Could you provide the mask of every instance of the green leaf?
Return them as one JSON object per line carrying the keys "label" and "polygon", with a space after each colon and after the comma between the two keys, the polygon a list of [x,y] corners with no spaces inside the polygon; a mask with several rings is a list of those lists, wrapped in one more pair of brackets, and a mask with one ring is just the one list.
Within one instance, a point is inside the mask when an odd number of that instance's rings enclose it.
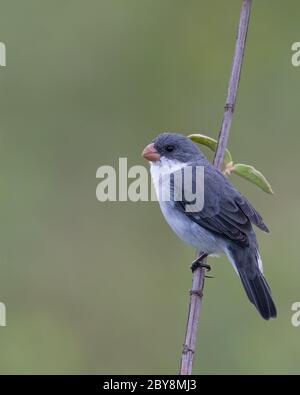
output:
{"label": "green leaf", "polygon": [[270,184],[267,180],[264,175],[252,166],[244,164],[235,164],[233,168],[232,172],[246,179],[260,188],[267,193],[272,194],[274,193]]}
{"label": "green leaf", "polygon": [[[230,151],[226,149],[224,157],[225,171],[226,173],[226,166],[228,166],[228,175],[233,172],[234,173],[249,181],[257,186],[267,193],[272,194],[274,193],[270,184],[267,180],[264,175],[252,166],[244,164],[237,164],[233,165],[232,157]],[[217,148],[217,141],[214,139],[208,136],[200,134],[193,134],[188,136],[192,141],[200,144],[205,146],[209,148],[215,152]]]}
{"label": "green leaf", "polygon": [[[193,134],[188,136],[192,141],[203,145],[206,146],[215,152],[217,148],[217,141],[214,139],[208,136],[200,134]],[[232,162],[232,157],[228,149],[226,149],[224,157],[224,163],[226,164]]]}

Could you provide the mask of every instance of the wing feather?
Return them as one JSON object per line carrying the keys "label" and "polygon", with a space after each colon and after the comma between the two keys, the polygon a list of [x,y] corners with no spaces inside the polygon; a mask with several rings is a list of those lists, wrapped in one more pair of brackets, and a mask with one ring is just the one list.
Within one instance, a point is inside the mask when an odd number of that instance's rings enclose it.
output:
{"label": "wing feather", "polygon": [[[210,231],[227,238],[242,246],[249,246],[248,235],[252,228],[251,223],[257,226],[264,231],[269,231],[264,223],[261,216],[253,207],[244,196],[241,195],[222,173],[215,169],[212,165],[208,164],[204,169],[205,174],[204,181],[204,206],[201,211],[193,212],[187,209],[186,206],[192,204],[184,199],[184,192],[182,200],[174,202],[177,208],[183,212],[194,222]],[[195,177],[196,172],[194,172],[193,181],[193,191],[197,190],[195,186]]]}

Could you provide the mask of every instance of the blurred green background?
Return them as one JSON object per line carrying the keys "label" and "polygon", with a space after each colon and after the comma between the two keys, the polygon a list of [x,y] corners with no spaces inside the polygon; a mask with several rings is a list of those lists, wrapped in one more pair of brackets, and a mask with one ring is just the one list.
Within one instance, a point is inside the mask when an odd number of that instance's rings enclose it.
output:
{"label": "blurred green background", "polygon": [[[128,165],[145,164],[140,154],[144,146],[159,132],[167,130],[189,133],[204,132],[216,138],[221,121],[241,1],[203,0],[26,0],[0,0],[0,40],[7,45],[7,67],[0,68],[0,177],[1,181],[0,272],[0,300],[7,305],[7,327],[0,329],[0,373],[54,373],[177,374],[184,335],[191,279],[190,266],[195,251],[177,239],[165,222],[156,202],[99,203],[96,199],[96,169],[103,164],[117,166],[119,157],[128,157]],[[248,301],[234,272],[225,258],[212,260],[214,279],[207,279],[194,373],[272,373],[299,373],[300,359],[299,347],[300,329],[291,325],[291,304],[300,300],[299,229],[299,131],[300,69],[291,65],[291,44],[300,40],[299,20],[300,4],[298,0],[253,1],[245,61],[229,145],[235,161],[253,164],[267,176],[275,192],[272,197],[233,175],[232,180],[262,214],[271,231],[270,235],[258,233],[265,269],[278,309],[278,319],[270,322],[263,321]]]}

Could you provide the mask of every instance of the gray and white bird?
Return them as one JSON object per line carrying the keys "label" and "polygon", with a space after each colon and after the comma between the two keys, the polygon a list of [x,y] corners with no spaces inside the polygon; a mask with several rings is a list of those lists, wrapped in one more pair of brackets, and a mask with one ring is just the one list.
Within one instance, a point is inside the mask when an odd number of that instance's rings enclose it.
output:
{"label": "gray and white bird", "polygon": [[[238,274],[250,301],[257,309],[263,318],[267,320],[276,317],[276,308],[271,296],[270,289],[263,274],[262,262],[260,257],[258,245],[252,223],[263,231],[269,232],[260,215],[249,202],[230,182],[224,175],[209,162],[195,144],[189,139],[181,134],[171,133],[161,133],[143,150],[143,156],[151,163],[151,174],[162,212],[167,222],[173,230],[182,240],[208,255],[218,255],[224,252]],[[169,200],[160,198],[167,174],[170,180],[168,186],[174,192],[175,176],[180,172],[184,175],[184,169],[188,166],[193,168],[204,167],[204,179],[202,191],[204,199],[204,203],[202,209],[198,211],[188,210],[187,206],[191,203],[185,200],[185,191],[183,191],[181,200],[174,199],[174,193]],[[195,189],[197,172],[193,172],[191,188]]]}

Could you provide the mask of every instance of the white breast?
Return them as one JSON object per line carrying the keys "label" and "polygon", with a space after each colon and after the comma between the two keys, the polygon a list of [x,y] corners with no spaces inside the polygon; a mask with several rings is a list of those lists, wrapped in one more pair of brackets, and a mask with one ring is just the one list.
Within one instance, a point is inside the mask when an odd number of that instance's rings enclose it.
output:
{"label": "white breast", "polygon": [[169,188],[169,184],[165,182],[165,176],[169,176],[170,174],[187,166],[188,164],[177,161],[161,158],[160,161],[151,162],[151,169],[150,169],[153,182],[159,203],[163,214],[172,229],[182,240],[200,250],[205,251],[210,254],[216,253],[217,254],[223,250],[223,244],[221,238],[220,240],[211,233],[196,223],[190,220],[186,215],[175,208],[173,201],[164,201],[159,197],[164,196],[164,188]]}
{"label": "white breast", "polygon": [[160,188],[164,188],[164,183],[160,182],[165,176],[169,176],[170,174],[187,166],[187,164],[176,160],[171,160],[162,157],[159,161],[151,162],[151,167],[150,169],[151,175],[155,189],[158,198],[159,200],[160,192]]}

